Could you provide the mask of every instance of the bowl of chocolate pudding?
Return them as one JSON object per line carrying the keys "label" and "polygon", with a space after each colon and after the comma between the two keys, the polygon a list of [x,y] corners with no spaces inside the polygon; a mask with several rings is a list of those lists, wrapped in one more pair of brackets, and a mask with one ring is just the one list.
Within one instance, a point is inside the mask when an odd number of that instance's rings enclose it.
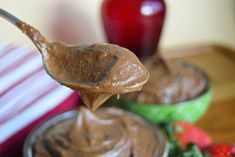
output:
{"label": "bowl of chocolate pudding", "polygon": [[125,48],[113,44],[103,43],[69,45],[61,42],[50,42],[38,30],[4,10],[0,8],[0,15],[13,24],[29,37],[41,54],[44,68],[50,77],[62,85],[79,92],[84,104],[87,108],[81,107],[79,111],[73,111],[61,114],[47,121],[33,131],[26,140],[24,147],[24,157],[165,157],[167,153],[166,141],[160,130],[136,115],[120,109],[110,108],[95,110],[101,105],[111,96],[124,94],[141,90],[143,86],[148,80],[149,76],[149,72],[142,64],[134,53]]}
{"label": "bowl of chocolate pudding", "polygon": [[59,115],[47,121],[34,130],[27,138],[24,147],[24,157],[96,157],[100,156],[105,157],[167,157],[167,145],[166,140],[160,129],[152,125],[139,116],[121,109],[110,107],[112,108],[104,108],[98,109],[95,113],[84,107],[82,107],[78,110],[70,111]]}
{"label": "bowl of chocolate pudding", "polygon": [[211,101],[212,97],[212,92],[209,79],[203,70],[192,64],[188,62],[180,60],[168,61],[164,60],[168,65],[160,61],[153,57],[154,58],[149,58],[143,61],[144,66],[149,70],[150,76],[148,82],[144,86],[141,91],[126,94],[119,99],[111,99],[110,104],[118,104],[118,106],[122,108],[136,113],[144,117],[149,120],[153,123],[157,123],[173,121],[177,120],[180,121],[196,122],[207,110]]}

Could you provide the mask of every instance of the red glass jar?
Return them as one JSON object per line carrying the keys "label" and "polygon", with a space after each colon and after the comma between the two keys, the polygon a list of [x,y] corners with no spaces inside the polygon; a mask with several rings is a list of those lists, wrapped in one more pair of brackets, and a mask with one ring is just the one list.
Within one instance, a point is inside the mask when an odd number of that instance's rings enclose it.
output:
{"label": "red glass jar", "polygon": [[101,13],[104,27],[106,35],[108,42],[122,46],[127,48],[134,52],[138,57],[144,57],[152,55],[156,51],[159,41],[165,16],[165,12],[166,8],[163,0],[104,0],[102,4]]}

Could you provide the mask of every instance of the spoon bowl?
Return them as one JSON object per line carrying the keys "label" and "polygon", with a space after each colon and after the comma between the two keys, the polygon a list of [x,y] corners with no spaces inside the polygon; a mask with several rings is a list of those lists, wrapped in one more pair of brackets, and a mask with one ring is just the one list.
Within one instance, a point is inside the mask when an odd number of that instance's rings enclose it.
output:
{"label": "spoon bowl", "polygon": [[117,94],[117,95],[129,92],[140,90],[147,81],[149,76],[149,74],[147,70],[133,53],[127,49],[120,47],[116,45],[96,43],[97,44],[71,46],[58,42],[48,42],[46,38],[42,36],[38,30],[20,20],[13,15],[0,8],[0,16],[1,16],[13,24],[29,37],[39,51],[41,53],[44,67],[48,74],[54,79],[60,83],[73,89],[79,91],[84,102],[88,107],[94,110],[110,97],[112,95]]}

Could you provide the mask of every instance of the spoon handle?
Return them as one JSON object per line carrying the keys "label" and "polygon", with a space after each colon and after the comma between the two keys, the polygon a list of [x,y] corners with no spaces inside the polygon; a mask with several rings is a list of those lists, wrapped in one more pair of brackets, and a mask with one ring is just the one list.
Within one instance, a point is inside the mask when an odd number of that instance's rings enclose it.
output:
{"label": "spoon handle", "polygon": [[22,21],[18,19],[18,18],[4,10],[0,8],[0,16],[4,18],[13,24],[16,25],[16,23],[21,22],[22,22]]}
{"label": "spoon handle", "polygon": [[[11,23],[21,30],[23,33],[27,35],[37,48],[38,49],[40,53],[42,53],[42,49],[49,43],[45,40],[47,39],[43,37],[38,30],[31,26],[25,23],[19,19],[15,16],[8,12],[0,8],[0,17],[2,17],[7,20],[7,21]],[[25,29],[21,29],[24,27],[25,27]],[[33,32],[35,34],[32,34],[32,30]],[[23,26],[21,25],[19,24],[23,24]]]}

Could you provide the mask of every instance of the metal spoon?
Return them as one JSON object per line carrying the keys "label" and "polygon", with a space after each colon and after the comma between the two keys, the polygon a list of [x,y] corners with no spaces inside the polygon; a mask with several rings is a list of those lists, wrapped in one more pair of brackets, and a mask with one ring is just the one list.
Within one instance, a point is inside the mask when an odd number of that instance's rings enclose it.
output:
{"label": "metal spoon", "polygon": [[15,16],[0,8],[0,15],[23,31],[32,41],[42,55],[43,64],[45,69],[49,75],[63,85],[67,86],[80,92],[82,98],[85,104],[90,108],[94,110],[112,95],[116,94],[118,95],[124,93],[140,90],[147,81],[149,76],[148,72],[135,55],[127,49],[111,44],[95,44],[85,45],[71,46],[58,42],[48,42],[41,34],[38,30],[16,18]]}

